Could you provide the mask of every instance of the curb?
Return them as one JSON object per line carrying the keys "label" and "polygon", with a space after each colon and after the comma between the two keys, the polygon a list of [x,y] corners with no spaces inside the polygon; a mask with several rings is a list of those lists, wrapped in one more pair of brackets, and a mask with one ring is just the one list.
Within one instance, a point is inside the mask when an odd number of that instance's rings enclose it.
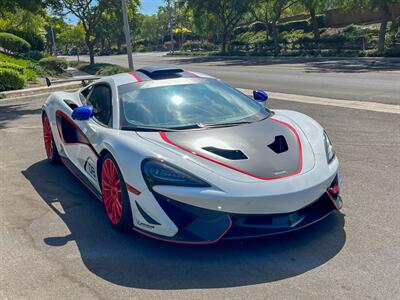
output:
{"label": "curb", "polygon": [[78,89],[82,86],[80,82],[73,82],[75,83],[70,83],[58,84],[54,86],[49,86],[51,87],[44,86],[32,88],[17,90],[2,92],[0,94],[0,100],[3,99],[19,97],[35,95],[36,94],[49,93],[62,90],[71,89]]}

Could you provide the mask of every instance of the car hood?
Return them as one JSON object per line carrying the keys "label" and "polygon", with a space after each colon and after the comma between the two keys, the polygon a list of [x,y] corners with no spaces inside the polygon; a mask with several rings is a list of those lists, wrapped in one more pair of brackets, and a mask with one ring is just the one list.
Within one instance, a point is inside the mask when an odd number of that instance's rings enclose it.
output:
{"label": "car hood", "polygon": [[307,171],[314,165],[308,163],[305,170],[303,163],[304,151],[313,153],[305,136],[290,123],[270,117],[262,121],[235,126],[225,127],[155,133],[151,132],[143,132],[137,133],[143,137],[155,141],[184,154],[199,163],[204,165],[215,172],[219,172],[224,176],[235,178],[233,174],[238,173],[257,179],[268,180],[277,179],[291,176]]}

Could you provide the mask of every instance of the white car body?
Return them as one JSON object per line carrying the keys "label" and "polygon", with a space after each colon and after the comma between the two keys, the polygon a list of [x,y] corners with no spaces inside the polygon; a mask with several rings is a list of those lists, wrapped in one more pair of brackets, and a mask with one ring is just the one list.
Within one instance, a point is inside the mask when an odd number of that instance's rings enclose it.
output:
{"label": "white car body", "polygon": [[[338,188],[339,180],[338,173],[339,163],[336,155],[328,162],[324,129],[315,121],[306,115],[297,112],[285,110],[273,110],[274,122],[284,125],[294,132],[299,141],[300,153],[300,167],[295,173],[271,178],[261,178],[229,166],[229,161],[217,162],[212,153],[206,158],[195,149],[187,149],[178,145],[166,137],[173,134],[150,131],[135,132],[120,129],[121,108],[118,87],[127,84],[141,84],[144,74],[140,72],[129,74],[120,74],[99,79],[90,85],[106,84],[111,88],[112,98],[112,124],[108,127],[100,124],[93,118],[81,121],[72,119],[73,108],[85,105],[81,94],[87,87],[75,92],[54,92],[43,105],[43,113],[48,116],[54,143],[60,156],[74,174],[78,176],[101,201],[102,191],[99,179],[102,157],[106,153],[110,153],[115,160],[127,185],[134,230],[154,238],[173,242],[201,244],[212,243],[224,238],[235,238],[270,235],[298,229],[321,219],[336,208],[341,208],[340,195],[332,195],[328,192],[333,186],[333,181]],[[185,230],[177,226],[155,197],[155,193],[180,203],[218,213],[227,218],[219,233],[215,236],[206,232],[206,221],[197,221],[192,232],[195,237],[179,236],[181,230],[190,231],[189,225]],[[142,162],[150,158],[161,160],[188,172],[211,185],[207,187],[192,187],[168,185],[155,185],[150,189],[142,173]],[[327,195],[333,205],[328,212],[306,222],[300,217],[286,227],[271,220],[257,227],[256,224],[247,228],[229,237],[229,230],[241,216],[286,216],[285,222],[294,217],[288,216],[307,207],[319,200],[323,195]],[[60,123],[65,121],[72,123],[88,142],[65,142]],[[197,73],[189,73],[185,78],[160,79],[167,85],[180,80],[190,81],[212,77]],[[224,143],[214,137],[213,146]],[[256,230],[255,234],[249,234],[252,228]],[[266,140],[265,145],[271,142]]]}

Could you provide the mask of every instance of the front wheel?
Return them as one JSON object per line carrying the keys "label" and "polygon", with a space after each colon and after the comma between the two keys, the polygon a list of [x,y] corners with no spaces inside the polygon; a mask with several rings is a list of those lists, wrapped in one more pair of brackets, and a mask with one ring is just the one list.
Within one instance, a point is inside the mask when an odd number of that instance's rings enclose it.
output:
{"label": "front wheel", "polygon": [[50,122],[48,117],[45,113],[42,119],[43,129],[44,147],[45,145],[46,154],[48,159],[52,164],[56,164],[60,162],[60,159],[58,151],[54,141],[53,135],[52,134]]}
{"label": "front wheel", "polygon": [[114,228],[120,231],[124,231],[132,228],[133,223],[130,202],[125,182],[117,164],[113,157],[108,153],[103,159],[101,171],[101,180],[100,178],[102,194],[105,210],[109,220]]}

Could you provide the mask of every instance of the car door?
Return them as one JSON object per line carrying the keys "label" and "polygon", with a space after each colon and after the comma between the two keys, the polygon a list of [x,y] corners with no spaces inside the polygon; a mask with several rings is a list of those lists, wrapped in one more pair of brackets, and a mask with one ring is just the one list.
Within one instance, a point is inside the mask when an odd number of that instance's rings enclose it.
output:
{"label": "car door", "polygon": [[[75,131],[71,135],[73,139],[64,143],[64,149],[69,159],[73,164],[82,173],[98,188],[97,169],[97,162],[99,155],[96,150],[96,146],[101,143],[101,131],[113,126],[112,125],[112,94],[111,87],[105,83],[100,83],[91,86],[83,90],[80,95],[81,101],[84,105],[89,105],[93,106],[93,117],[88,120],[64,120],[62,128],[71,127],[70,131]],[[74,122],[68,126],[69,121]],[[68,129],[63,134],[67,133]],[[64,135],[64,141],[66,140]]]}

